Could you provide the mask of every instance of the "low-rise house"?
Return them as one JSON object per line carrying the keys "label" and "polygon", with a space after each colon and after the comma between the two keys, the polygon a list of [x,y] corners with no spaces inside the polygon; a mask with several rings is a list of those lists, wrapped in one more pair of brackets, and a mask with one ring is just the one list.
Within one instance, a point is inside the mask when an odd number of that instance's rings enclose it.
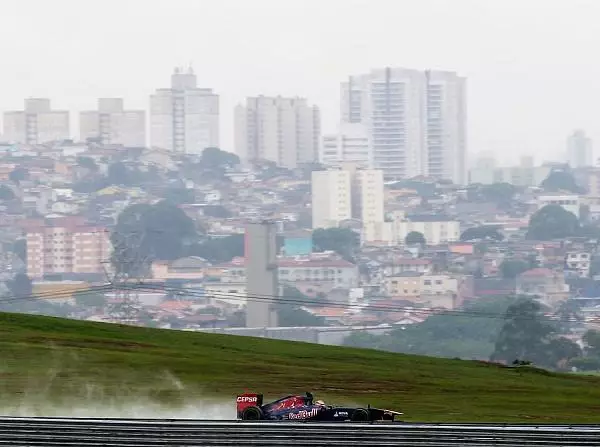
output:
{"label": "low-rise house", "polygon": [[565,300],[568,296],[568,287],[565,282],[564,273],[559,271],[551,270],[547,268],[534,268],[524,272],[517,277],[516,288],[517,294],[530,295],[538,297],[543,302],[554,307],[558,302]]}

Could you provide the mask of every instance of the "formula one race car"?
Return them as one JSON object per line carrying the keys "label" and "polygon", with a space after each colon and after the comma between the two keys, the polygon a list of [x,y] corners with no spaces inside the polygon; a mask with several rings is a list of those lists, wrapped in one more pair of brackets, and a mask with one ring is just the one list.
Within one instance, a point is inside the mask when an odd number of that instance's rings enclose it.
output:
{"label": "formula one race car", "polygon": [[237,396],[237,418],[246,421],[266,420],[279,421],[346,421],[359,422],[394,421],[395,416],[403,414],[398,412],[369,407],[365,408],[359,408],[328,406],[321,400],[314,401],[312,394],[307,392],[305,396],[299,395],[291,395],[263,405],[263,395],[250,393],[242,394]]}

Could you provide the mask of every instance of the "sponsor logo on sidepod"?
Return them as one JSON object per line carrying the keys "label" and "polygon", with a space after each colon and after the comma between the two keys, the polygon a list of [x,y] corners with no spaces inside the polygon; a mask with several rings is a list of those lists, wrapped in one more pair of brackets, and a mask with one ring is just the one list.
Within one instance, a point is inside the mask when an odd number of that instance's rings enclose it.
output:
{"label": "sponsor logo on sidepod", "polygon": [[315,408],[309,411],[305,410],[302,410],[297,413],[290,413],[289,415],[289,419],[306,419],[317,415],[319,409]]}
{"label": "sponsor logo on sidepod", "polygon": [[237,402],[257,402],[257,397],[243,396],[238,396],[237,398]]}

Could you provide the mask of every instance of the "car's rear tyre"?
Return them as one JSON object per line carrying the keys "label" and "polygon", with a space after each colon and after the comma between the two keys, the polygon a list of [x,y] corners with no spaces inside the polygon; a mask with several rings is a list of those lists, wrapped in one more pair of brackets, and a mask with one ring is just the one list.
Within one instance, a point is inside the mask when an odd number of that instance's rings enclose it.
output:
{"label": "car's rear tyre", "polygon": [[241,416],[242,420],[246,420],[250,421],[255,420],[259,420],[263,419],[263,414],[262,410],[258,407],[254,406],[251,406],[244,409]]}
{"label": "car's rear tyre", "polygon": [[351,420],[353,422],[367,422],[370,420],[370,416],[369,411],[365,409],[359,408],[360,409],[356,409],[352,415]]}

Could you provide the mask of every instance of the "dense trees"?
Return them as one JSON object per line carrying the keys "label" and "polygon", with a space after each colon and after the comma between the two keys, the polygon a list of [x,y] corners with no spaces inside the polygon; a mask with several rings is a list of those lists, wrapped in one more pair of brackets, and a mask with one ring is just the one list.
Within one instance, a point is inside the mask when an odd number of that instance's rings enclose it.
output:
{"label": "dense trees", "polygon": [[240,163],[239,157],[233,153],[227,152],[215,147],[209,147],[204,149],[201,155],[200,162],[203,169],[215,169],[232,167]]}
{"label": "dense trees", "polygon": [[78,306],[87,308],[92,307],[101,307],[105,306],[107,301],[105,294],[96,290],[82,290],[74,293],[74,300]]}
{"label": "dense trees", "polygon": [[30,297],[32,295],[33,287],[31,279],[27,275],[23,273],[17,273],[13,279],[8,281],[6,284],[12,296],[16,298]]}
{"label": "dense trees", "polygon": [[157,259],[166,260],[176,259],[185,254],[187,248],[197,241],[198,237],[194,223],[181,209],[167,201],[161,201],[154,205],[144,204],[137,204],[129,206],[119,215],[115,230],[110,237],[115,248],[112,262],[118,271],[139,274],[139,269],[146,268],[148,264]]}
{"label": "dense trees", "polygon": [[77,164],[81,167],[88,169],[88,170],[93,172],[97,172],[99,168],[95,161],[91,158],[86,156],[81,156],[77,157]]}
{"label": "dense trees", "polygon": [[577,345],[569,340],[557,335],[559,326],[544,315],[544,309],[540,303],[529,298],[521,298],[510,306],[507,310],[504,324],[497,338],[494,351],[489,360],[510,363],[517,361],[529,361],[542,367],[557,368],[563,367],[570,360],[579,356],[582,352]]}
{"label": "dense trees", "polygon": [[342,228],[330,228],[324,229],[320,228],[313,231],[312,237],[314,250],[318,252],[323,251],[334,251],[341,255],[346,260],[353,260],[354,254],[360,243],[358,234],[350,229]]}
{"label": "dense trees", "polygon": [[466,230],[460,235],[460,240],[464,242],[468,241],[483,240],[501,241],[505,238],[499,231],[497,226],[485,226],[473,227]]}
{"label": "dense trees", "polygon": [[511,202],[518,190],[516,186],[505,182],[500,183],[494,183],[489,185],[475,184],[469,185],[467,188],[467,197],[470,202],[491,202],[504,205],[508,204]]}
{"label": "dense trees", "polygon": [[415,231],[410,231],[406,236],[404,241],[406,245],[426,245],[426,241],[424,236],[422,233]]}
{"label": "dense trees", "polygon": [[533,214],[530,219],[527,235],[527,239],[534,240],[548,240],[562,238],[572,237],[577,235],[580,228],[579,222],[574,214],[566,210],[559,205],[554,204],[550,204],[543,207]]}
{"label": "dense trees", "polygon": [[502,317],[509,305],[515,301],[514,297],[508,296],[482,299],[466,305],[463,312],[455,312],[451,311],[430,316],[422,323],[409,325],[393,331],[389,335],[375,336],[363,333],[356,333],[346,339],[345,344],[351,346],[382,349],[389,351],[451,358],[455,357],[467,359],[488,359],[494,348],[494,342],[503,324]]}
{"label": "dense trees", "polygon": [[12,246],[10,249],[21,261],[26,262],[27,258],[27,246],[26,239],[24,238],[23,238],[15,240],[12,244]]}
{"label": "dense trees", "polygon": [[323,318],[317,317],[301,308],[303,301],[311,304],[313,300],[303,294],[297,289],[293,287],[287,286],[283,288],[283,299],[276,304],[276,308],[279,326],[286,327],[326,326],[325,322]]}
{"label": "dense trees", "polygon": [[7,201],[12,200],[16,198],[15,194],[11,188],[5,185],[0,185],[0,200],[5,201]]}
{"label": "dense trees", "polygon": [[211,238],[199,243],[190,246],[186,254],[192,256],[198,256],[203,258],[212,263],[218,263],[227,262],[236,257],[244,256],[244,234],[237,234],[219,238]]}
{"label": "dense trees", "polygon": [[526,261],[517,259],[505,259],[500,265],[500,272],[502,277],[506,279],[513,279],[522,273],[531,268],[530,263]]}
{"label": "dense trees", "polygon": [[548,176],[544,179],[540,185],[545,191],[554,192],[564,191],[578,194],[586,192],[577,183],[570,168],[565,167],[562,169],[556,169],[551,171]]}
{"label": "dense trees", "polygon": [[25,168],[21,167],[17,167],[9,173],[9,180],[14,183],[18,184],[22,181],[27,180],[29,177],[29,171]]}

